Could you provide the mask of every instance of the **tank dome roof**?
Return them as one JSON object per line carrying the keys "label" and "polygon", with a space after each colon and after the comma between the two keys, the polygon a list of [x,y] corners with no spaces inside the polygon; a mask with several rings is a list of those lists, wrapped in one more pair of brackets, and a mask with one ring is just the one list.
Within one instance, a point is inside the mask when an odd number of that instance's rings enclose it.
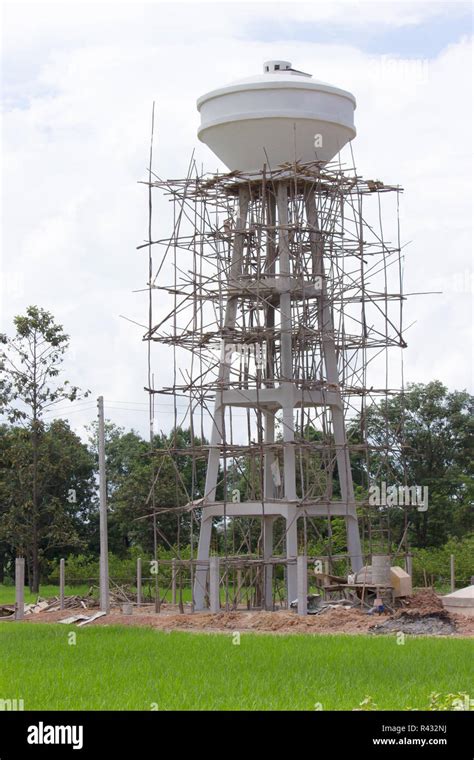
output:
{"label": "tank dome roof", "polygon": [[201,115],[198,137],[232,170],[249,171],[261,169],[264,163],[273,168],[283,163],[297,161],[330,161],[356,133],[353,116],[356,105],[355,98],[351,93],[327,83],[315,79],[309,74],[293,69],[289,61],[265,61],[263,74],[241,79],[207,93],[198,99],[197,107]]}

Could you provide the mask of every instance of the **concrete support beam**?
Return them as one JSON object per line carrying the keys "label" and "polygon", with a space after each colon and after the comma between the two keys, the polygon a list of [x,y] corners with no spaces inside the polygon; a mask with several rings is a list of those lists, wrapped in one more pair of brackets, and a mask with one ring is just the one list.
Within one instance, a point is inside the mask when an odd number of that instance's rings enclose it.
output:
{"label": "concrete support beam", "polygon": [[[322,500],[317,503],[302,503],[297,500],[290,502],[286,500],[278,501],[279,500],[269,501],[265,500],[263,506],[265,516],[281,517],[286,518],[293,516],[296,508],[299,517],[308,516],[312,517],[316,516],[327,517],[329,509],[331,516],[349,517],[356,518],[355,505],[349,506],[343,502]],[[227,502],[225,513],[227,517],[253,516],[262,517],[262,501],[249,502],[243,501],[236,503]],[[224,516],[224,502],[213,502],[212,505],[205,505],[204,510],[206,518]]]}
{"label": "concrete support beam", "polygon": [[341,407],[341,397],[339,392],[332,390],[301,390],[290,384],[286,386],[279,386],[274,388],[250,389],[240,389],[224,390],[218,395],[222,405],[228,405],[246,408],[265,408],[274,411],[288,403],[293,407],[332,406]]}

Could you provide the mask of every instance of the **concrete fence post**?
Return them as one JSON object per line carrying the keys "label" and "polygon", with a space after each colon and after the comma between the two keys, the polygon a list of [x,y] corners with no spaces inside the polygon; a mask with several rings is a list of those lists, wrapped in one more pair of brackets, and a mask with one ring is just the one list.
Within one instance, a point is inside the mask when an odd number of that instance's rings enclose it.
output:
{"label": "concrete fence post", "polygon": [[59,583],[60,587],[59,589],[60,605],[60,609],[63,610],[65,606],[65,559],[61,557],[60,562],[60,568]]}
{"label": "concrete fence post", "polygon": [[307,615],[307,593],[308,589],[307,574],[307,555],[301,555],[297,557],[297,596],[298,602],[297,609],[298,615]]}
{"label": "concrete fence post", "polygon": [[16,589],[15,606],[15,620],[23,620],[24,616],[24,580],[25,576],[24,563],[24,558],[16,558],[15,563],[15,585]]}
{"label": "concrete fence post", "polygon": [[176,560],[174,557],[172,560],[172,576],[171,578],[172,604],[176,605],[177,601],[177,573]]}
{"label": "concrete fence post", "polygon": [[137,567],[136,572],[137,580],[136,578],[137,586],[137,606],[141,606],[142,602],[142,562],[141,558],[137,558]]}
{"label": "concrete fence post", "polygon": [[455,557],[452,553],[450,556],[450,578],[451,592],[455,592]]}

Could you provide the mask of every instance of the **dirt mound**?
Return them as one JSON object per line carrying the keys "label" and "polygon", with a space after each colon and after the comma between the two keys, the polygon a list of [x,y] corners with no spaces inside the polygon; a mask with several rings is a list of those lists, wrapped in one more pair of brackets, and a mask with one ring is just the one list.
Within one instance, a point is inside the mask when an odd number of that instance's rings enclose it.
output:
{"label": "dirt mound", "polygon": [[[365,633],[373,623],[373,618],[358,609],[329,608],[319,615],[301,617],[290,611],[267,612],[261,611],[243,611],[212,613],[177,614],[175,610],[165,609],[158,615],[154,614],[153,608],[136,610],[133,615],[124,615],[120,610],[112,610],[110,614],[95,621],[92,625],[134,625],[150,627],[166,631],[179,630],[217,632],[234,631],[245,631],[277,633]],[[58,622],[62,617],[66,617],[71,613],[64,611],[63,612],[43,613],[29,617],[27,622]]]}
{"label": "dirt mound", "polygon": [[410,597],[406,597],[405,602],[405,607],[411,610],[416,610],[423,613],[440,612],[444,610],[440,597],[431,589],[427,589],[418,592]]}

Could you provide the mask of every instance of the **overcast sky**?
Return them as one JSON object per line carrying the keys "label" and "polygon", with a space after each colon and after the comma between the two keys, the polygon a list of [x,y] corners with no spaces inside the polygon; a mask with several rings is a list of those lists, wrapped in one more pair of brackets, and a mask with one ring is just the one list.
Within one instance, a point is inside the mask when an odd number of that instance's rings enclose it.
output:
{"label": "overcast sky", "polygon": [[[472,388],[471,77],[471,5],[459,2],[332,2],[324,3],[115,3],[3,4],[2,35],[2,253],[1,330],[12,333],[12,318],[33,303],[50,310],[71,336],[71,351],[65,367],[69,380],[106,398],[107,416],[123,426],[146,431],[146,347],[141,341],[143,330],[118,316],[146,323],[146,293],[132,293],[146,285],[147,253],[135,249],[147,236],[147,190],[136,181],[146,177],[151,105],[156,101],[155,171],[163,177],[184,177],[192,150],[208,171],[224,168],[196,136],[199,117],[194,104],[200,95],[231,80],[259,73],[265,59],[281,58],[313,76],[354,92],[358,103],[355,117],[358,134],[353,147],[359,174],[405,187],[401,208],[402,242],[406,242],[405,292],[443,291],[442,295],[416,296],[407,301],[405,324],[415,323],[406,334],[405,380],[423,382],[438,378],[452,389]],[[95,415],[93,401],[62,411],[78,433]],[[166,219],[155,218],[155,236],[168,232]],[[161,361],[154,364],[156,384],[160,384]],[[163,406],[163,428],[168,416]]]}

